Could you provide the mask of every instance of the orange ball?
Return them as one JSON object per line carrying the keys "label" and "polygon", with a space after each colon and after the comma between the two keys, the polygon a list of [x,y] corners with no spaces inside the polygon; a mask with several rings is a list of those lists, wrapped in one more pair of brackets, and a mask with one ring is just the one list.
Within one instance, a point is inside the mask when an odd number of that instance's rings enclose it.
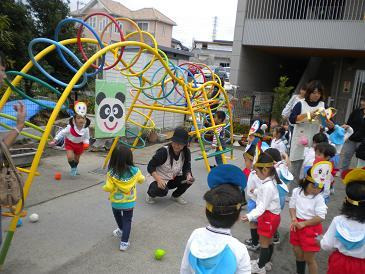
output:
{"label": "orange ball", "polygon": [[83,147],[84,149],[88,149],[89,148],[89,144],[87,143],[83,143]]}
{"label": "orange ball", "polygon": [[54,175],[54,179],[57,180],[61,180],[61,176],[62,177],[60,172],[56,172]]}

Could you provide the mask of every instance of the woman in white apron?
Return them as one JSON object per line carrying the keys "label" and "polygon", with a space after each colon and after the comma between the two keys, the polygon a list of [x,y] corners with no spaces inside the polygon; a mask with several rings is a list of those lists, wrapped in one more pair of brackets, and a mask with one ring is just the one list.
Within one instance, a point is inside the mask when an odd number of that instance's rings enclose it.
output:
{"label": "woman in white apron", "polygon": [[300,101],[295,105],[289,118],[290,123],[294,125],[291,141],[290,151],[291,171],[295,179],[298,179],[300,170],[304,157],[304,150],[306,146],[312,146],[312,139],[314,135],[320,131],[320,121],[316,117],[317,110],[321,108],[326,108],[323,99],[324,88],[320,81],[315,80],[307,83],[307,89],[304,100]]}
{"label": "woman in white apron", "polygon": [[169,189],[176,189],[170,197],[179,204],[186,204],[186,201],[181,196],[191,185],[194,180],[191,173],[191,155],[190,151],[187,147],[189,137],[187,131],[182,128],[176,128],[171,143],[157,150],[155,154],[150,161],[148,165],[147,170],[150,174],[147,178],[150,183],[147,193],[146,202],[150,204],[155,203],[155,197],[163,197],[167,195]]}

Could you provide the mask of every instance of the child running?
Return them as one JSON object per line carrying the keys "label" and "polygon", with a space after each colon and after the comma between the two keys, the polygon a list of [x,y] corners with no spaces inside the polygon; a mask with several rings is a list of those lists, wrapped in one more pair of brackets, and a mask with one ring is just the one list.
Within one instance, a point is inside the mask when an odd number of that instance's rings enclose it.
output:
{"label": "child running", "polygon": [[262,185],[257,188],[254,192],[257,196],[256,203],[256,208],[246,215],[240,218],[245,222],[257,219],[257,232],[259,236],[260,248],[260,253],[259,260],[255,260],[251,261],[252,273],[265,273],[271,270],[272,266],[270,262],[274,250],[273,246],[272,239],[280,223],[280,215],[281,209],[278,189],[276,185],[281,183],[276,172],[273,159],[269,154],[264,152],[259,155],[257,162],[254,165],[254,169],[258,178],[262,181]]}
{"label": "child running", "polygon": [[327,274],[335,274],[339,273],[344,274],[365,273],[365,169],[356,168],[350,171],[344,176],[343,181],[346,186],[346,197],[341,210],[341,215],[335,217],[332,221],[328,229],[320,243],[322,249],[326,250],[333,251],[328,260],[328,270]]}
{"label": "child running", "polygon": [[[310,274],[314,274],[318,273],[318,267],[315,258],[315,253],[319,251],[320,247],[315,238],[322,234],[322,222],[325,218],[327,211],[327,207],[321,194],[319,193],[323,191],[323,184],[317,175],[323,173],[326,169],[326,164],[328,169],[331,164],[328,162],[320,162],[308,170],[306,178],[300,182],[300,186],[294,189],[289,204],[289,210],[291,218],[290,235],[290,242],[293,246],[293,249],[296,259],[297,274],[305,274],[305,268],[307,263]],[[316,173],[317,170],[322,172]]]}
{"label": "child running", "polygon": [[71,176],[79,175],[77,168],[79,163],[81,154],[89,147],[89,141],[90,137],[89,130],[90,120],[86,117],[87,109],[87,105],[83,102],[77,102],[74,107],[75,113],[74,117],[69,120],[69,125],[57,134],[53,141],[49,142],[49,146],[55,146],[61,139],[65,139],[65,146],[67,158],[69,164],[71,168]]}
{"label": "child running", "polygon": [[241,191],[245,188],[246,182],[246,178],[242,172],[238,167],[231,165],[219,165],[208,174],[208,185],[210,189],[204,196],[206,203],[205,213],[209,223],[206,227],[199,228],[193,231],[187,243],[181,265],[180,274],[205,273],[246,274],[251,274],[250,258],[245,245],[231,235],[231,227],[238,221],[242,205],[242,195]]}
{"label": "child running", "polygon": [[129,247],[129,239],[133,214],[133,209],[135,205],[137,191],[136,190],[136,184],[144,182],[145,178],[142,174],[139,168],[134,166],[133,161],[133,155],[131,150],[120,143],[114,150],[111,157],[108,167],[108,171],[106,181],[103,190],[110,193],[109,198],[111,204],[114,217],[118,226],[118,228],[113,231],[113,236],[121,238],[120,246],[120,250],[125,252]]}

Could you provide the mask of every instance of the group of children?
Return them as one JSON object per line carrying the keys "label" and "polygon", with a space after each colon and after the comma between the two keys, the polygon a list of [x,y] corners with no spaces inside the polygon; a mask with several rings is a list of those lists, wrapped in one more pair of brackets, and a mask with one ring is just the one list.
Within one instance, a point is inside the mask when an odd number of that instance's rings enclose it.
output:
{"label": "group of children", "polygon": [[[272,269],[272,259],[274,251],[274,242],[278,242],[277,232],[281,219],[281,213],[285,205],[285,198],[289,191],[287,184],[294,179],[289,170],[289,163],[284,140],[285,130],[279,127],[274,129],[271,147],[263,149],[262,143],[263,131],[259,128],[250,134],[248,146],[244,153],[245,168],[242,172],[236,166],[219,164],[208,174],[208,185],[211,189],[203,196],[206,202],[206,215],[209,223],[207,227],[195,230],[188,240],[181,266],[181,273],[265,273]],[[320,249],[335,250],[330,256],[328,273],[365,273],[365,169],[355,169],[345,174],[343,180],[346,185],[346,196],[340,216],[335,217],[322,239],[323,230],[322,223],[327,213],[327,207],[333,175],[332,171],[335,164],[336,149],[330,144],[326,135],[318,132],[313,138],[313,147],[306,151],[300,184],[293,189],[289,204],[289,211],[291,220],[290,231],[290,241],[296,258],[297,274],[305,274],[306,264],[311,274],[318,273],[318,267],[315,260],[315,255]],[[103,189],[110,193],[109,198],[118,228],[113,231],[113,235],[120,238],[120,250],[124,251],[128,249],[131,226],[136,197],[136,183],[143,183],[145,179],[141,172],[133,163],[133,156],[131,150],[120,143],[113,152],[109,163],[107,176]],[[80,105],[70,123],[50,144],[54,145],[59,138],[64,137],[68,161],[71,167],[71,174],[75,177],[80,156],[88,143],[88,132],[85,106]],[[230,228],[239,220],[250,223],[251,239],[245,241],[246,246],[231,236]],[[250,260],[247,249],[260,252],[258,260]],[[241,210],[245,202],[245,195],[247,199],[247,213],[240,218]],[[226,117],[216,112],[216,124],[222,123]]]}

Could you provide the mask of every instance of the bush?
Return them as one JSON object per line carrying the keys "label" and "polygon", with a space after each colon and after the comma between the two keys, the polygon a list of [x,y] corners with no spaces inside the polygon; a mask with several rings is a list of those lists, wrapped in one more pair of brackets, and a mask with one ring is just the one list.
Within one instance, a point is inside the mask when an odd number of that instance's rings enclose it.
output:
{"label": "bush", "polygon": [[286,86],[286,84],[289,79],[287,76],[281,76],[279,79],[279,86],[274,88],[274,100],[272,112],[272,118],[273,118],[279,123],[280,123],[282,119],[281,115],[282,111],[289,100],[289,96],[294,87],[292,86]]}
{"label": "bush", "polygon": [[234,134],[248,134],[250,127],[249,125],[242,125],[238,122],[233,122],[233,130]]}

